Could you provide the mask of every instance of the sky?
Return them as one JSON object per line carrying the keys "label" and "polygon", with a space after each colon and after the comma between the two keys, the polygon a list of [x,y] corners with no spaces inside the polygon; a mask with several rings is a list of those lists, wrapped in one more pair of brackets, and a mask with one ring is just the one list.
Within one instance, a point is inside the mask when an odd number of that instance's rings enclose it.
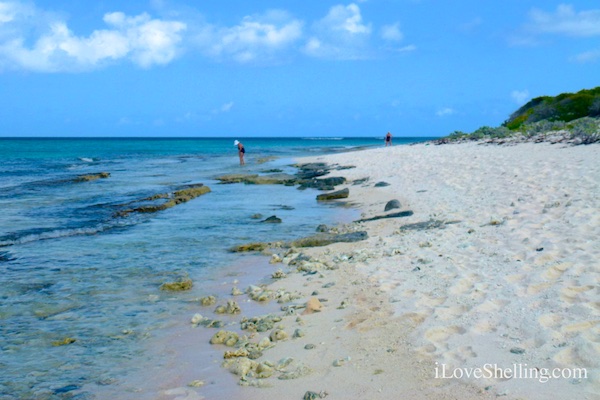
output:
{"label": "sky", "polygon": [[469,133],[482,126],[498,126],[531,98],[600,87],[600,2],[588,0],[357,0],[353,2],[322,0],[220,0],[191,1],[167,0],[90,1],[72,0],[0,0],[0,137],[93,136],[123,137],[140,136],[165,137],[318,137],[383,136],[389,131],[396,136],[445,136],[457,130]]}

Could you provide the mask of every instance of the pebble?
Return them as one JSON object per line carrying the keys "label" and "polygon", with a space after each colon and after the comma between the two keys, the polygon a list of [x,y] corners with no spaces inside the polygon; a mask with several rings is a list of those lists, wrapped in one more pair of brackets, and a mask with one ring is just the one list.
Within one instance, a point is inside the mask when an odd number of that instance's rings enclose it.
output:
{"label": "pebble", "polygon": [[315,348],[316,346],[313,344],[306,344],[304,347],[304,349],[309,350],[311,350]]}
{"label": "pebble", "polygon": [[514,347],[510,349],[510,352],[514,354],[523,354],[525,353],[525,349],[517,347]]}

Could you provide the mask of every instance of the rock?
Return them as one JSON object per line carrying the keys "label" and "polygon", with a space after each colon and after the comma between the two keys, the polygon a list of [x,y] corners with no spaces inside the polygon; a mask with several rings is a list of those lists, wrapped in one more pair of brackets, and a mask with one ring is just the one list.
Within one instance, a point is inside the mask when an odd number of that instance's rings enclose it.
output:
{"label": "rock", "polygon": [[269,365],[265,362],[257,364],[256,373],[257,378],[262,379],[268,378],[272,376],[274,372],[274,368]]}
{"label": "rock", "polygon": [[329,232],[329,228],[325,224],[321,224],[317,226],[316,231],[316,232],[325,233]]}
{"label": "rock", "polygon": [[277,329],[272,331],[269,337],[271,341],[271,342],[275,342],[284,340],[288,339],[288,335],[284,330],[280,329]]}
{"label": "rock", "polygon": [[399,212],[383,215],[376,216],[369,218],[361,219],[355,222],[364,222],[390,218],[399,218],[411,216],[414,214],[413,211],[407,210],[409,211],[405,211]]}
{"label": "rock", "polygon": [[337,234],[323,233],[292,241],[287,244],[290,247],[314,247],[325,246],[333,243],[342,242],[355,242],[368,239],[368,235],[366,231],[360,231],[356,232],[353,232],[341,234]]}
{"label": "rock", "polygon": [[224,184],[234,183],[257,184],[291,184],[296,183],[298,179],[296,176],[282,173],[277,173],[273,174],[260,175],[256,174],[233,174],[223,175],[215,178]]}
{"label": "rock", "polygon": [[263,218],[263,215],[259,213],[256,213],[249,217],[252,219],[259,219]]}
{"label": "rock", "polygon": [[311,350],[315,348],[316,346],[313,344],[306,344],[304,347],[304,349],[309,350]]}
{"label": "rock", "polygon": [[203,315],[197,313],[196,315],[195,313],[191,320],[191,324],[195,325],[196,326],[198,325],[206,319],[202,316]]}
{"label": "rock", "polygon": [[524,354],[526,350],[522,348],[516,347],[514,347],[510,349],[510,352],[514,354]]}
{"label": "rock", "polygon": [[234,247],[230,249],[230,251],[235,252],[243,252],[258,251],[262,251],[268,248],[269,244],[267,243],[259,242],[255,242],[253,243],[249,243],[241,245],[234,246]]}
{"label": "rock", "polygon": [[224,355],[224,359],[227,359],[239,357],[247,357],[249,353],[245,348],[241,348],[234,351],[225,351]]}
{"label": "rock", "polygon": [[270,314],[265,316],[260,317],[244,318],[240,321],[241,329],[244,330],[260,332],[265,332],[274,328],[274,324],[281,321],[282,317]]}
{"label": "rock", "polygon": [[192,289],[193,285],[193,283],[191,279],[187,278],[188,279],[180,280],[182,281],[163,283],[160,287],[160,290],[167,291],[186,291]]}
{"label": "rock", "polygon": [[172,193],[165,193],[154,195],[144,199],[132,203],[135,203],[155,201],[159,199],[168,199],[164,202],[155,204],[145,204],[132,209],[128,209],[120,211],[115,215],[124,217],[134,212],[143,213],[151,213],[156,212],[170,208],[182,203],[184,203],[202,195],[211,192],[210,188],[201,184],[194,184],[185,186],[178,190]]}
{"label": "rock", "polygon": [[232,296],[238,296],[243,294],[243,293],[239,288],[235,287],[233,287],[231,293]]}
{"label": "rock", "polygon": [[349,195],[349,190],[350,189],[346,188],[341,190],[333,192],[317,195],[316,199],[318,200],[316,201],[324,201],[338,199],[347,198]]}
{"label": "rock", "polygon": [[226,305],[221,305],[216,308],[214,312],[218,314],[236,314],[241,313],[241,309],[236,301],[230,300],[231,301],[227,301]]}
{"label": "rock", "polygon": [[195,388],[201,387],[205,385],[205,382],[201,380],[194,380],[187,385],[190,387],[197,387]]}
{"label": "rock", "polygon": [[272,343],[269,337],[265,337],[259,341],[258,345],[261,349],[265,349],[271,346],[272,344]]}
{"label": "rock", "polygon": [[220,330],[211,337],[210,342],[212,344],[223,344],[229,347],[235,346],[239,342],[239,337],[237,333],[230,331]]}
{"label": "rock", "polygon": [[281,380],[296,379],[305,376],[311,373],[311,369],[304,365],[301,365],[294,370],[292,371],[282,373],[282,374],[277,378]]}
{"label": "rock", "polygon": [[74,182],[87,182],[96,180],[101,179],[105,179],[110,177],[110,173],[106,172],[100,172],[98,173],[88,174],[84,175],[80,175],[73,179]]}
{"label": "rock", "polygon": [[222,365],[226,368],[232,373],[243,378],[257,370],[258,363],[245,357],[240,357],[236,358],[225,360]]}
{"label": "rock", "polygon": [[375,187],[383,187],[390,186],[390,184],[386,182],[382,181],[381,182],[377,182],[374,186]]}
{"label": "rock", "polygon": [[281,219],[274,215],[272,216],[271,216],[260,222],[265,223],[282,223],[282,221]]}
{"label": "rock", "polygon": [[216,302],[216,297],[211,295],[211,296],[202,297],[200,300],[201,305],[204,306],[210,306],[215,304]]}
{"label": "rock", "polygon": [[293,338],[300,338],[305,336],[305,331],[301,329],[297,329],[294,331]]}
{"label": "rock", "polygon": [[346,179],[343,177],[328,177],[330,178],[315,179],[307,180],[302,182],[298,188],[298,189],[302,190],[308,188],[312,188],[320,190],[329,190],[337,186],[345,183]]}
{"label": "rock", "polygon": [[397,209],[401,208],[401,204],[400,204],[399,200],[394,199],[387,202],[386,206],[385,204],[384,212],[386,212],[392,209]]}
{"label": "rock", "polygon": [[283,261],[283,259],[277,254],[273,254],[269,262],[271,264],[279,263]]}
{"label": "rock", "polygon": [[325,163],[308,163],[304,164],[299,164],[293,165],[300,170],[295,174],[299,179],[306,180],[311,179],[328,174],[331,168]]}
{"label": "rock", "polygon": [[323,306],[322,305],[318,298],[314,297],[312,297],[306,302],[306,306],[304,312],[301,314],[310,314],[321,311]]}
{"label": "rock", "polygon": [[69,345],[77,341],[76,340],[76,339],[69,337],[67,337],[63,339],[58,341],[54,341],[53,340],[52,345],[57,347],[59,346],[62,346]]}
{"label": "rock", "polygon": [[287,277],[287,275],[280,269],[279,269],[273,273],[272,276],[273,279],[282,279]]}
{"label": "rock", "polygon": [[312,392],[313,391],[308,391],[304,394],[303,399],[304,400],[315,400],[320,398],[318,393]]}

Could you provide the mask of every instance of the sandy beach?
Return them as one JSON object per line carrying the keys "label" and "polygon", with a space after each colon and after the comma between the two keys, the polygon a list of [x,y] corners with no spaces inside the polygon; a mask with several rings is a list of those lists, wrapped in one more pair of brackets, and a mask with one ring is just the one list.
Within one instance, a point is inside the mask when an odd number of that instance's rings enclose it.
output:
{"label": "sandy beach", "polygon": [[[361,209],[363,219],[411,210],[412,216],[353,223],[339,229],[368,231],[368,240],[292,250],[271,250],[284,260],[272,264],[272,271],[282,270],[287,277],[273,281],[265,290],[298,295],[292,303],[282,303],[281,319],[270,331],[249,333],[249,342],[262,343],[280,329],[286,333],[264,349],[263,356],[255,361],[240,356],[226,361],[224,367],[242,378],[239,398],[417,399],[475,399],[488,398],[541,399],[600,399],[600,266],[600,154],[598,145],[568,147],[544,143],[503,146],[472,143],[440,146],[422,144],[373,149],[300,160],[356,167],[332,172],[330,176],[345,176],[350,193],[348,201]],[[194,389],[181,389],[164,398],[196,398]],[[269,370],[268,378],[258,379],[257,364]],[[389,200],[399,200],[400,208],[383,211]],[[217,352],[236,350],[222,345],[212,345]],[[246,295],[235,297],[243,309]],[[309,305],[289,312],[291,304]],[[240,332],[238,324],[225,328]]]}

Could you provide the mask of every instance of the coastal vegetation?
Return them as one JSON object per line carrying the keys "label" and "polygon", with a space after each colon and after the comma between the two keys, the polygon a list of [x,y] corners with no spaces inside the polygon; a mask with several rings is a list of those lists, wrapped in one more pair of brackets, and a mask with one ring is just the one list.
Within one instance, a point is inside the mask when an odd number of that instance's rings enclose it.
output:
{"label": "coastal vegetation", "polygon": [[533,141],[568,142],[572,144],[590,144],[600,141],[600,86],[589,90],[585,89],[575,93],[563,93],[557,96],[542,96],[533,99],[517,110],[499,127],[483,126],[471,133],[456,131],[438,141],[442,143],[475,140],[488,140],[501,141],[506,140]]}

